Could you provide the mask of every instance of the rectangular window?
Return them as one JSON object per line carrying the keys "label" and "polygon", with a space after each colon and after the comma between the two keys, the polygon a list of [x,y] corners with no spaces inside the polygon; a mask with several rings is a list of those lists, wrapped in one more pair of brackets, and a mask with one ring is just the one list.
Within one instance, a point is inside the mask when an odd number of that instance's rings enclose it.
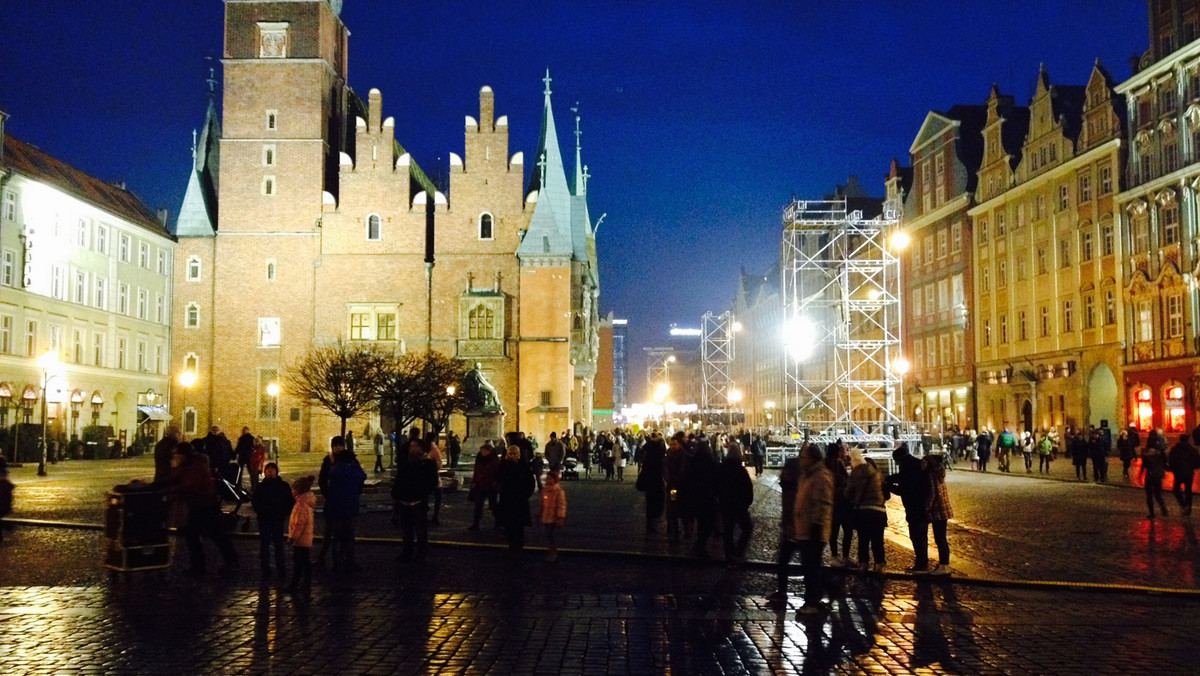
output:
{"label": "rectangular window", "polygon": [[1167,296],[1167,338],[1180,338],[1183,334],[1183,297],[1180,293]]}
{"label": "rectangular window", "polygon": [[37,353],[38,322],[34,320],[27,320],[26,324],[25,343],[25,355],[32,357]]}
{"label": "rectangular window", "polygon": [[1149,219],[1146,213],[1134,217],[1131,224],[1134,254],[1138,254],[1147,252],[1149,248]]}
{"label": "rectangular window", "polygon": [[965,349],[964,334],[961,330],[953,333],[954,357],[954,364],[959,365],[965,364]]}
{"label": "rectangular window", "polygon": [[934,248],[935,242],[933,236],[927,235],[924,239],[924,256],[927,264],[931,264],[934,260]]}
{"label": "rectangular window", "polygon": [[912,316],[917,317],[921,316],[923,314],[922,291],[919,287],[912,289]]}
{"label": "rectangular window", "polygon": [[278,112],[274,109],[267,109],[265,112],[265,125],[267,130],[273,131],[278,129]]}
{"label": "rectangular window", "polygon": [[1114,234],[1113,225],[1110,223],[1105,223],[1102,227],[1102,256],[1109,256],[1114,254]]}
{"label": "rectangular window", "polygon": [[201,278],[201,262],[199,257],[193,256],[188,259],[186,267],[186,281],[191,282],[199,281]]}
{"label": "rectangular window", "polygon": [[275,194],[275,176],[265,176],[262,181],[262,194],[266,196],[271,196]]}
{"label": "rectangular window", "polygon": [[1070,242],[1067,238],[1059,241],[1059,268],[1068,268],[1071,264],[1071,253]]}
{"label": "rectangular window", "polygon": [[1043,219],[1047,216],[1046,197],[1043,193],[1036,196],[1035,204],[1036,206],[1036,219]]}
{"label": "rectangular window", "polygon": [[118,289],[117,309],[116,310],[118,314],[129,315],[129,287],[127,284],[119,282]]}
{"label": "rectangular window", "polygon": [[1041,275],[1047,273],[1047,255],[1045,246],[1038,246],[1036,250],[1036,256],[1037,274]]}
{"label": "rectangular window", "polygon": [[1058,209],[1061,211],[1068,209],[1070,205],[1070,190],[1068,184],[1064,184],[1059,186],[1059,192]]}
{"label": "rectangular window", "polygon": [[938,296],[938,307],[939,311],[945,311],[951,308],[950,301],[949,280],[944,278],[937,282]]}
{"label": "rectangular window", "polygon": [[12,350],[13,317],[8,315],[2,315],[0,318],[0,354],[10,354]]}
{"label": "rectangular window", "polygon": [[143,341],[137,341],[137,369],[139,372],[143,372],[147,370],[147,344]]}
{"label": "rectangular window", "polygon": [[98,331],[93,334],[93,364],[98,367],[104,367],[104,335]]}
{"label": "rectangular window", "polygon": [[1004,345],[1008,343],[1008,330],[1007,315],[1000,315],[1000,344]]}
{"label": "rectangular window", "polygon": [[11,287],[15,285],[16,257],[15,251],[7,249],[2,251],[2,262],[0,262],[0,284]]}
{"label": "rectangular window", "polygon": [[1002,260],[996,262],[996,289],[1002,289],[1007,287],[1007,265],[1006,261]]}
{"label": "rectangular window", "polygon": [[1091,200],[1091,176],[1086,174],[1079,176],[1079,200],[1081,203],[1086,202]]}
{"label": "rectangular window", "polygon": [[999,211],[995,214],[996,232],[997,237],[1001,237],[1006,235],[1006,215],[1004,211]]}
{"label": "rectangular window", "polygon": [[157,252],[157,271],[159,275],[167,275],[166,252],[160,248]]}
{"label": "rectangular window", "polygon": [[150,269],[150,253],[149,244],[142,242],[144,243],[139,243],[139,266],[145,269]]}
{"label": "rectangular window", "polygon": [[1015,276],[1017,281],[1024,281],[1027,277],[1027,262],[1024,254],[1018,254],[1016,258],[1016,265]]}
{"label": "rectangular window", "polygon": [[936,287],[933,283],[925,285],[925,311],[930,314],[932,314],[939,310],[936,304]]}
{"label": "rectangular window", "polygon": [[936,338],[932,336],[928,336],[926,339],[926,358],[928,367],[933,368],[939,366],[937,359],[937,347]]}
{"label": "rectangular window", "polygon": [[1148,300],[1143,300],[1138,303],[1138,338],[1139,342],[1149,342],[1153,341],[1153,308],[1152,301]]}
{"label": "rectangular window", "polygon": [[1026,225],[1026,204],[1023,202],[1016,206],[1016,228],[1019,229]]}
{"label": "rectangular window", "polygon": [[1170,245],[1179,242],[1180,233],[1179,230],[1179,208],[1177,202],[1172,202],[1162,208],[1161,215],[1162,219],[1163,239],[1164,245]]}
{"label": "rectangular window", "polygon": [[128,235],[120,234],[119,237],[119,243],[118,256],[120,261],[125,262],[131,262],[131,239]]}
{"label": "rectangular window", "polygon": [[918,268],[922,265],[921,247],[919,246],[912,247],[911,262],[913,268]]}
{"label": "rectangular window", "polygon": [[539,402],[541,406],[552,406],[552,391],[541,391],[540,393]]}
{"label": "rectangular window", "polygon": [[186,306],[185,315],[185,328],[191,329],[198,328],[200,319],[200,311],[199,306],[195,303],[190,303]]}
{"label": "rectangular window", "polygon": [[80,218],[77,223],[76,242],[79,247],[87,249],[90,236],[91,224],[90,219],[84,218]]}
{"label": "rectangular window", "polygon": [[271,385],[278,385],[279,376],[277,368],[258,368],[258,420],[278,420],[278,394],[273,396],[270,392]]}
{"label": "rectangular window", "polygon": [[52,325],[50,327],[50,342],[49,349],[54,352],[61,354],[63,345],[63,327],[60,325]]}
{"label": "rectangular window", "polygon": [[939,362],[943,365],[948,365],[952,363],[952,358],[950,336],[951,335],[942,333],[939,337]]}
{"label": "rectangular window", "polygon": [[1112,191],[1112,171],[1111,167],[1105,166],[1100,169],[1100,195],[1109,195]]}
{"label": "rectangular window", "polygon": [[165,302],[162,295],[156,293],[155,316],[155,321],[160,324],[165,323]]}
{"label": "rectangular window", "polygon": [[980,218],[978,221],[978,227],[980,239],[982,241],[986,241],[989,237],[989,224],[987,218]]}
{"label": "rectangular window", "polygon": [[281,323],[280,318],[259,318],[259,343],[260,347],[279,347],[281,339]]}
{"label": "rectangular window", "polygon": [[985,266],[980,269],[981,274],[980,281],[981,290],[984,292],[990,292],[991,288],[990,283],[990,267]]}
{"label": "rectangular window", "polygon": [[162,373],[163,359],[163,355],[164,349],[162,345],[156,345],[155,352],[154,373]]}
{"label": "rectangular window", "polygon": [[952,254],[960,253],[962,249],[962,223],[957,221],[951,225],[950,236],[950,250]]}
{"label": "rectangular window", "polygon": [[1050,323],[1049,308],[1043,305],[1040,309],[1040,333],[1041,337],[1048,337],[1050,334]]}
{"label": "rectangular window", "polygon": [[72,336],[72,359],[74,363],[83,363],[84,337],[82,329],[73,329]]}
{"label": "rectangular window", "polygon": [[1025,310],[1018,313],[1018,337],[1019,341],[1024,341],[1028,339],[1027,328],[1027,318]]}
{"label": "rectangular window", "polygon": [[264,144],[262,151],[262,165],[266,167],[273,167],[276,163],[276,146],[273,144]]}
{"label": "rectangular window", "polygon": [[1073,300],[1064,300],[1062,305],[1063,307],[1063,333],[1071,333],[1073,330]]}
{"label": "rectangular window", "polygon": [[960,273],[951,277],[952,301],[953,308],[960,308],[964,306],[965,300],[965,296],[963,275]]}
{"label": "rectangular window", "polygon": [[396,339],[396,315],[393,313],[378,313],[376,319],[376,339],[383,341],[391,341]]}
{"label": "rectangular window", "polygon": [[63,267],[57,265],[52,267],[51,272],[51,296],[57,299],[61,299],[65,300],[66,296],[66,292],[65,271]]}
{"label": "rectangular window", "polygon": [[73,299],[75,302],[87,305],[89,301],[87,278],[87,273],[83,271],[75,271],[74,288],[74,294]]}
{"label": "rectangular window", "polygon": [[948,234],[946,230],[943,229],[938,231],[936,235],[937,249],[937,255],[939,259],[944,259],[948,253]]}
{"label": "rectangular window", "polygon": [[1093,257],[1094,253],[1093,236],[1092,232],[1086,231],[1081,234],[1081,261],[1090,261]]}
{"label": "rectangular window", "polygon": [[3,200],[3,220],[10,221],[16,221],[16,194],[10,190],[4,191]]}
{"label": "rectangular window", "polygon": [[118,338],[117,355],[117,364],[116,368],[123,370],[127,368],[127,355],[128,339],[123,337]]}
{"label": "rectangular window", "polygon": [[991,327],[989,319],[985,319],[983,323],[982,331],[983,343],[985,347],[991,347]]}
{"label": "rectangular window", "polygon": [[350,318],[350,340],[371,340],[371,332],[370,313],[351,313]]}
{"label": "rectangular window", "polygon": [[138,319],[144,320],[148,319],[148,292],[144,289],[138,289],[137,296],[137,300],[136,315]]}
{"label": "rectangular window", "polygon": [[100,223],[97,228],[94,244],[96,252],[103,255],[108,255],[109,251],[108,247],[109,237],[109,227]]}
{"label": "rectangular window", "polygon": [[1091,293],[1084,296],[1083,303],[1083,308],[1084,312],[1083,319],[1084,329],[1089,330],[1095,328],[1095,316],[1094,297]]}
{"label": "rectangular window", "polygon": [[94,307],[104,310],[108,310],[107,279],[103,277],[96,276],[94,280],[94,294],[93,303]]}
{"label": "rectangular window", "polygon": [[1112,289],[1105,291],[1105,324],[1111,325],[1116,323],[1117,319],[1117,312],[1115,298],[1115,293]]}

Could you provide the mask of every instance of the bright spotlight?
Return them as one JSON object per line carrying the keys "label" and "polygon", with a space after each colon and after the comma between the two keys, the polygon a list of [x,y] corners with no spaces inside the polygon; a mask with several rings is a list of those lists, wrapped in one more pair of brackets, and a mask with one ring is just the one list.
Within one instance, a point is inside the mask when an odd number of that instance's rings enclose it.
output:
{"label": "bright spotlight", "polygon": [[911,237],[906,232],[898,231],[893,234],[891,239],[892,247],[897,250],[902,250],[908,247],[911,242]]}
{"label": "bright spotlight", "polygon": [[797,361],[804,361],[814,353],[819,342],[819,333],[818,326],[810,319],[804,316],[796,316],[785,324],[783,338],[785,349],[791,357]]}
{"label": "bright spotlight", "polygon": [[895,373],[902,376],[909,372],[911,366],[909,361],[903,357],[899,357],[892,361],[892,367]]}

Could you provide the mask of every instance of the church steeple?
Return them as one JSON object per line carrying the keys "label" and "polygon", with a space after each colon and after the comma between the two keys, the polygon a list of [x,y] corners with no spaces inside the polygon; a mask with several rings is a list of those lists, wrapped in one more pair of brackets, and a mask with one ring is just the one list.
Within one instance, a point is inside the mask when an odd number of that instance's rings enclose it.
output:
{"label": "church steeple", "polygon": [[529,228],[517,252],[519,257],[536,256],[572,256],[571,229],[571,193],[567,181],[551,103],[551,79],[548,69],[544,81],[544,104],[541,131],[536,157],[537,168],[534,172],[529,192],[537,191],[536,204]]}
{"label": "church steeple", "polygon": [[215,87],[216,83],[214,71],[211,67],[207,79],[207,106],[204,123],[198,132],[193,131],[192,144],[192,165],[185,194],[175,225],[174,234],[179,237],[211,237],[215,234],[218,210],[219,152],[221,134],[220,116],[216,106]]}

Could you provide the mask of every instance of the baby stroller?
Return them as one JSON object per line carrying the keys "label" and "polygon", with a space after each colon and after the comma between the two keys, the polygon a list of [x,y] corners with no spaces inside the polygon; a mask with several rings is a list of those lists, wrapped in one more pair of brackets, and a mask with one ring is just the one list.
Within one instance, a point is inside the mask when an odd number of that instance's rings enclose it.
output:
{"label": "baby stroller", "polygon": [[561,480],[579,480],[579,474],[577,469],[578,461],[575,457],[565,457],[561,474]]}
{"label": "baby stroller", "polygon": [[[230,463],[216,473],[217,489],[223,503],[232,502],[234,507],[229,511],[222,511],[223,522],[227,531],[233,531],[242,517],[239,513],[240,508],[251,500],[251,495],[241,487],[241,467],[236,464]],[[241,525],[242,532],[248,532],[250,525],[251,518],[247,515]]]}

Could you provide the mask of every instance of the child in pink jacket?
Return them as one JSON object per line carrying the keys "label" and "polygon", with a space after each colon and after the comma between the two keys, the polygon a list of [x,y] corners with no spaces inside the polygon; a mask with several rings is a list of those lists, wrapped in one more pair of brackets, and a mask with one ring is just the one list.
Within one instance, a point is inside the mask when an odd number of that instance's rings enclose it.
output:
{"label": "child in pink jacket", "polygon": [[303,577],[306,588],[311,585],[311,567],[310,552],[314,536],[314,513],[315,495],[310,491],[315,479],[312,475],[296,479],[291,486],[295,501],[289,521],[289,539],[292,543],[294,559],[292,580],[286,590],[293,592],[297,590],[301,577]]}
{"label": "child in pink jacket", "polygon": [[542,516],[541,520],[545,527],[548,539],[547,561],[552,562],[557,561],[557,550],[555,540],[555,530],[564,526],[567,506],[565,493],[561,484],[559,472],[557,470],[549,473],[544,483],[541,495],[542,508],[541,512]]}

